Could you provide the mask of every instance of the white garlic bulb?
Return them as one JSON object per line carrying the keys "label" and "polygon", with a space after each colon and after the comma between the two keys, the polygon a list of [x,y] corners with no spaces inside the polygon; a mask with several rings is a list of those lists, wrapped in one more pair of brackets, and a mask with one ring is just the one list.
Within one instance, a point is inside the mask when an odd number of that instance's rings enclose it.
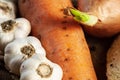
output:
{"label": "white garlic bulb", "polygon": [[11,19],[15,19],[16,17],[16,5],[12,2],[8,0],[7,1],[5,0],[0,0],[0,20],[2,18]]}
{"label": "white garlic bulb", "polygon": [[46,56],[46,53],[40,42],[37,38],[32,36],[29,36],[25,38],[16,39],[8,44],[5,48],[4,54],[5,53],[4,57],[4,61],[7,69],[11,72],[18,75],[20,74],[19,69],[21,65],[22,62],[27,59],[31,57],[32,57],[33,54],[39,54],[45,56]]}
{"label": "white garlic bulb", "polygon": [[12,19],[5,21],[0,21],[1,22],[0,25],[0,50],[3,51],[6,45],[10,42],[17,38],[23,38],[28,36],[31,31],[31,27],[30,23],[27,19],[23,18],[18,18],[11,20]]}
{"label": "white garlic bulb", "polygon": [[[44,56],[34,55],[34,56],[24,61],[21,66],[20,71],[21,75],[20,76],[20,80],[62,80],[63,73],[62,69],[58,64],[54,63],[49,60]],[[37,57],[34,57],[35,56]]]}

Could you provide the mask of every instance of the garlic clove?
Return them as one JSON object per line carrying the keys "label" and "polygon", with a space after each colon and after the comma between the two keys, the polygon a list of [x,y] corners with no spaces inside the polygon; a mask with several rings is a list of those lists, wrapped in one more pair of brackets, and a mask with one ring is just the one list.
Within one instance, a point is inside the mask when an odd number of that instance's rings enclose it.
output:
{"label": "garlic clove", "polygon": [[[35,70],[39,64],[39,60],[35,59],[31,57],[32,58],[30,58],[26,60],[21,64],[20,71],[21,73],[25,72],[29,70]],[[35,56],[35,55],[36,54],[32,55]],[[38,56],[38,55],[37,54],[37,56]],[[27,65],[27,66],[26,67],[26,65]]]}
{"label": "garlic clove", "polygon": [[11,55],[5,55],[4,58],[5,68],[10,71],[10,68],[9,67],[11,59],[12,59],[16,56],[13,54]]}
{"label": "garlic clove", "polygon": [[[27,71],[23,73],[25,74],[21,74],[20,80],[41,80],[39,77],[39,76],[36,72],[31,70],[27,70]],[[27,77],[26,78],[26,76],[27,76]]]}
{"label": "garlic clove", "polygon": [[12,2],[4,0],[0,0],[0,11],[1,15],[0,13],[0,18],[2,18],[15,19],[16,17],[16,5]]}
{"label": "garlic clove", "polygon": [[1,21],[0,26],[0,49],[3,50],[4,50],[4,49],[7,44],[15,39],[19,38],[23,38],[28,36],[31,30],[31,26],[29,21],[27,19],[23,18],[18,18],[14,20],[14,19],[7,20],[3,22],[4,21]]}
{"label": "garlic clove", "polygon": [[14,56],[10,61],[8,65],[8,67],[10,71],[11,72],[16,74],[19,75],[19,71],[20,73],[19,68],[24,60],[27,59],[22,55],[14,55]]}
{"label": "garlic clove", "polygon": [[8,18],[0,18],[0,23],[2,23],[8,20],[11,20]]}
{"label": "garlic clove", "polygon": [[34,78],[38,80],[62,80],[63,73],[62,69],[59,65],[54,63],[49,60],[44,56],[39,55],[39,57],[36,53],[35,55],[28,59],[23,62],[20,69],[21,77],[20,75],[20,80],[33,80]]}
{"label": "garlic clove", "polygon": [[[14,73],[15,74],[19,75],[19,71],[16,70],[19,70],[21,63],[25,60],[31,57],[35,54],[39,54],[43,56],[47,55],[46,54],[45,51],[40,42],[36,37],[29,36],[25,38],[16,39],[13,41],[7,44],[7,46],[5,48],[4,53],[5,53],[4,57],[4,61],[7,69],[11,71],[10,72]],[[16,66],[15,68],[13,67]]]}
{"label": "garlic clove", "polygon": [[27,42],[32,44],[36,50],[36,53],[40,54],[39,53],[42,55],[46,56],[46,52],[39,39],[33,36],[29,36],[27,39]]}
{"label": "garlic clove", "polygon": [[[15,38],[21,38],[25,37],[29,35],[31,30],[31,25],[29,21],[27,19],[23,18],[16,18],[17,27],[15,28],[17,28],[15,32]],[[19,36],[18,37],[18,35],[19,35]]]}
{"label": "garlic clove", "polygon": [[14,36],[12,32],[4,34],[3,32],[0,32],[0,50],[3,51],[6,45],[13,40]]}

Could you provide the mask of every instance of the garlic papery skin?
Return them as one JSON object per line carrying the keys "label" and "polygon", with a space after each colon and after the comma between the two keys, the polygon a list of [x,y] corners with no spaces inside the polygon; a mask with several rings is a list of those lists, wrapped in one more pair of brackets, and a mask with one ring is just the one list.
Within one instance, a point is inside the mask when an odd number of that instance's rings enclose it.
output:
{"label": "garlic papery skin", "polygon": [[19,75],[20,74],[19,69],[21,65],[22,62],[27,59],[33,56],[33,54],[39,54],[43,56],[46,56],[46,53],[40,42],[37,38],[32,36],[29,36],[25,38],[16,39],[8,44],[5,48],[4,55],[4,60],[6,68],[12,73]]}
{"label": "garlic papery skin", "polygon": [[3,18],[11,19],[15,19],[16,17],[16,6],[12,1],[6,0],[8,1],[4,0],[0,0],[0,19]]}
{"label": "garlic papery skin", "polygon": [[[46,56],[41,56],[40,54],[40,56],[36,54],[35,55],[28,59],[23,62],[20,69],[20,80],[62,80],[63,74],[62,68],[57,64],[52,62],[45,57]],[[34,57],[35,56],[37,57]]]}
{"label": "garlic papery skin", "polygon": [[31,31],[31,25],[29,21],[27,19],[23,18],[15,18],[17,19],[12,19],[5,21],[0,21],[1,22],[0,25],[0,49],[3,50],[4,50],[5,46],[10,42],[17,38],[23,38],[28,36]]}

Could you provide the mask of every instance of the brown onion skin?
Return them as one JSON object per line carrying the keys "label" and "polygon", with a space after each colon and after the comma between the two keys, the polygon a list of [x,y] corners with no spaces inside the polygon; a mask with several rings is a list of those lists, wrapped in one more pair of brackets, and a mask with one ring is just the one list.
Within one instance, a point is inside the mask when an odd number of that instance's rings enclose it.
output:
{"label": "brown onion skin", "polygon": [[89,34],[97,37],[110,37],[115,35],[120,32],[120,0],[78,0],[78,9],[83,12],[97,16],[99,20],[96,25],[95,25],[91,27],[83,25],[84,30]]}

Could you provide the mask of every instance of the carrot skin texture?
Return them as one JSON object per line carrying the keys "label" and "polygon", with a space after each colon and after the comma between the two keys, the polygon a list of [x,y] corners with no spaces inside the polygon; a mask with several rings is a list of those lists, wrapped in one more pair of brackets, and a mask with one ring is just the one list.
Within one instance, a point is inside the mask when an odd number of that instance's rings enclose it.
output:
{"label": "carrot skin texture", "polygon": [[36,37],[39,38],[47,53],[47,57],[52,61],[58,64],[62,67],[63,71],[63,79],[61,80],[97,80],[94,68],[92,62],[90,52],[87,43],[85,39],[84,33],[82,29],[78,23],[73,20],[71,16],[67,15],[67,7],[73,7],[70,1],[71,0],[19,0],[19,6],[20,14],[21,16],[26,18],[30,21],[32,26],[32,30],[31,34]]}

